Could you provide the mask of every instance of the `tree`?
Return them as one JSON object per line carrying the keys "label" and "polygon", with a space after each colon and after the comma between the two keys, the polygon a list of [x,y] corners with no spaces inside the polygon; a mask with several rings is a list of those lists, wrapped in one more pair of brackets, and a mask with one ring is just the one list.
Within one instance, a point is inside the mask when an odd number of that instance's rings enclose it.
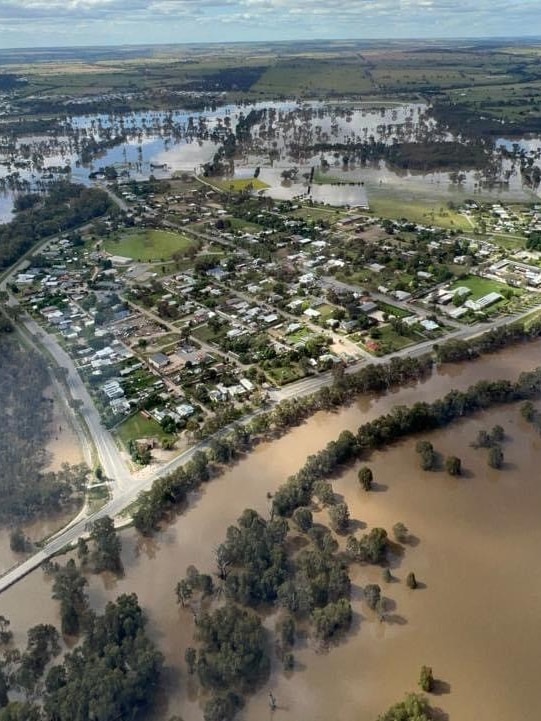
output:
{"label": "tree", "polygon": [[342,502],[334,505],[330,507],[329,514],[330,519],[333,529],[339,533],[344,533],[347,529],[349,525],[349,510],[347,504]]}
{"label": "tree", "polygon": [[116,573],[122,572],[122,563],[120,554],[121,550],[121,542],[115,530],[113,521],[109,516],[105,516],[95,521],[92,527],[90,538],[94,544],[94,548],[91,557],[95,572],[110,571]]}
{"label": "tree", "polygon": [[188,667],[188,672],[192,675],[195,671],[196,662],[197,658],[197,654],[196,650],[192,647],[187,647],[185,651],[185,655],[184,656],[186,663]]}
{"label": "tree", "polygon": [[329,506],[335,503],[334,495],[331,484],[325,481],[317,481],[314,486],[314,494],[320,503],[325,506]]}
{"label": "tree", "polygon": [[294,646],[295,642],[296,627],[295,622],[292,616],[287,616],[279,623],[280,637],[283,650]]}
{"label": "tree", "polygon": [[503,465],[504,459],[504,455],[502,450],[499,445],[495,445],[490,448],[488,458],[488,465],[492,468],[497,469],[501,469]]}
{"label": "tree", "polygon": [[491,444],[491,440],[489,435],[486,430],[480,430],[477,435],[476,446],[479,448],[488,448]]}
{"label": "tree", "polygon": [[392,527],[394,537],[397,542],[404,544],[408,542],[409,536],[409,532],[407,527],[402,522],[398,522]]}
{"label": "tree", "polygon": [[10,534],[10,548],[13,552],[18,553],[24,553],[31,549],[31,543],[24,533],[20,527],[16,527]]}
{"label": "tree", "polygon": [[436,459],[435,453],[433,447],[431,443],[425,440],[417,441],[416,447],[416,451],[420,454],[420,461],[422,470],[432,470],[434,467]]}
{"label": "tree", "polygon": [[406,584],[409,588],[413,590],[417,588],[418,584],[414,573],[413,572],[409,572],[406,578]]}
{"label": "tree", "polygon": [[449,475],[454,476],[459,476],[461,473],[461,459],[455,456],[449,456],[446,458],[445,465],[446,469]]}
{"label": "tree", "polygon": [[8,679],[4,670],[0,665],[0,709],[8,705],[9,701],[8,695],[9,687]]}
{"label": "tree", "polygon": [[89,552],[88,545],[87,541],[83,538],[80,537],[77,542],[77,556],[83,565],[87,562]]}
{"label": "tree", "polygon": [[301,532],[307,532],[312,527],[313,523],[313,518],[310,509],[304,507],[300,507],[293,513],[292,520]]}
{"label": "tree", "polygon": [[492,429],[490,435],[490,439],[492,443],[496,444],[501,443],[504,439],[505,434],[502,425],[495,425]]}
{"label": "tree", "polygon": [[434,686],[434,679],[433,675],[432,668],[424,665],[421,668],[419,683],[421,690],[428,693],[432,691]]}
{"label": "tree", "polygon": [[370,609],[375,610],[381,598],[381,589],[379,585],[375,584],[368,584],[364,589],[364,595],[366,602]]}
{"label": "tree", "polygon": [[53,598],[60,601],[61,607],[61,629],[63,634],[71,636],[78,635],[82,621],[87,611],[87,597],[84,589],[88,582],[76,567],[74,559],[70,559],[65,567],[60,567],[56,570],[53,585]]}
{"label": "tree", "polygon": [[531,401],[527,401],[521,406],[520,411],[523,418],[529,422],[533,420],[535,416],[535,409],[533,404]]}
{"label": "tree", "polygon": [[9,629],[10,625],[10,621],[4,616],[0,614],[0,644],[4,645],[9,643],[12,639],[13,635],[12,631]]}
{"label": "tree", "polygon": [[358,479],[360,484],[365,491],[369,491],[372,489],[373,479],[373,474],[371,469],[367,466],[362,466],[358,473]]}
{"label": "tree", "polygon": [[0,710],[0,721],[42,721],[42,715],[38,706],[27,702],[20,702],[16,701],[10,703],[4,708]]}

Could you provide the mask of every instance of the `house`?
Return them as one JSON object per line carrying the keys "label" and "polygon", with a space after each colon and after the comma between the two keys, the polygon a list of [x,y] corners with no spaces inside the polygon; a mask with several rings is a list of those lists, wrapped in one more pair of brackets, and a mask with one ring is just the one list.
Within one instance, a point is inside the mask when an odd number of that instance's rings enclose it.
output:
{"label": "house", "polygon": [[378,307],[376,303],[372,301],[366,301],[362,303],[361,303],[359,307],[362,312],[366,314],[372,313],[378,309]]}
{"label": "house", "polygon": [[162,353],[156,353],[149,358],[149,362],[151,366],[158,370],[162,369],[169,365],[170,361],[169,357]]}
{"label": "house", "polygon": [[312,308],[308,308],[304,311],[304,315],[305,315],[310,318],[315,319],[320,317],[320,312]]}
{"label": "house", "polygon": [[358,321],[356,320],[342,320],[340,323],[340,328],[347,333],[349,333],[353,331],[358,325]]}
{"label": "house", "polygon": [[253,383],[244,377],[239,379],[239,383],[245,390],[249,392],[253,391],[255,387]]}
{"label": "house", "polygon": [[176,406],[175,411],[178,416],[182,419],[188,418],[195,412],[195,408],[189,404],[185,403]]}

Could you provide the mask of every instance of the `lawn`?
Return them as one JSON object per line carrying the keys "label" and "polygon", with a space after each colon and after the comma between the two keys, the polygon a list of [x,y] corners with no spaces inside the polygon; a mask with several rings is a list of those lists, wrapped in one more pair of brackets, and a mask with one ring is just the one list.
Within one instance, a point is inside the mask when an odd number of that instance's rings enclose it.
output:
{"label": "lawn", "polygon": [[[503,293],[503,291],[509,291],[509,286],[504,283],[489,279],[476,276],[467,276],[460,279],[453,283],[450,289],[452,291],[459,287],[468,287],[471,291],[470,299],[476,300],[492,292]],[[512,290],[516,294],[521,295],[522,291],[516,288]]]}
{"label": "lawn", "polygon": [[122,233],[104,240],[104,249],[113,255],[128,257],[138,261],[148,262],[170,258],[175,253],[185,253],[195,242],[180,233],[153,229],[139,229]]}
{"label": "lawn", "polygon": [[207,324],[195,328],[192,333],[192,336],[204,342],[217,344],[219,345],[220,341],[226,336],[227,331],[231,329],[229,325],[223,326],[216,332]]}
{"label": "lawn", "polygon": [[374,351],[369,348],[367,350],[377,356],[381,356],[395,352],[401,349],[421,341],[422,337],[413,338],[404,336],[401,335],[394,330],[391,325],[383,325],[378,329],[380,333],[379,337],[372,340],[378,345],[378,350]]}
{"label": "lawn", "polygon": [[304,342],[315,334],[309,329],[304,327],[299,329],[293,333],[286,335],[285,338],[287,342],[293,345],[297,343]]}
{"label": "lawn", "polygon": [[122,442],[127,446],[129,441],[143,438],[156,437],[160,439],[170,436],[163,431],[162,427],[153,419],[147,419],[140,412],[125,421],[116,429],[116,433]]}
{"label": "lawn", "polygon": [[300,365],[293,363],[288,363],[288,365],[265,369],[265,373],[280,386],[296,381],[306,376]]}

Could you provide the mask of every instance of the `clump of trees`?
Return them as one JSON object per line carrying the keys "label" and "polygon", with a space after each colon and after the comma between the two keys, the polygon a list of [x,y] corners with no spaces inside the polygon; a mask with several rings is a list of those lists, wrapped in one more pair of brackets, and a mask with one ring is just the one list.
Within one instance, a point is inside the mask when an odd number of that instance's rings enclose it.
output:
{"label": "clump of trees", "polygon": [[358,562],[376,564],[381,563],[385,560],[388,544],[388,536],[385,529],[376,527],[369,532],[358,539],[353,536],[348,537],[346,547],[346,552],[349,559]]}
{"label": "clump of trees", "polygon": [[471,359],[487,353],[491,353],[515,344],[539,337],[541,333],[541,322],[516,321],[510,324],[491,329],[477,337],[466,341],[458,339],[453,339],[434,346],[437,362],[458,362]]}
{"label": "clump of trees", "polygon": [[88,612],[88,599],[85,589],[88,583],[86,579],[77,567],[74,560],[70,559],[65,566],[56,565],[54,569],[54,580],[52,590],[54,599],[60,601],[61,630],[64,635],[77,636],[86,620]]}
{"label": "clump of trees", "polygon": [[395,704],[385,713],[378,717],[378,721],[431,721],[431,715],[429,706],[427,700],[422,696],[415,694],[408,694],[404,700]]}
{"label": "clump of trees", "polygon": [[236,692],[245,693],[250,691],[267,678],[270,668],[270,659],[268,653],[268,645],[265,631],[258,616],[252,612],[241,608],[234,604],[229,603],[211,613],[204,612],[198,617],[196,637],[199,644],[194,664],[201,685],[213,693],[204,710],[205,719],[209,721],[232,718],[242,702]]}
{"label": "clump of trees", "polygon": [[19,210],[12,221],[0,226],[0,270],[8,267],[40,240],[55,235],[61,227],[64,232],[83,224],[115,208],[105,191],[59,180],[49,186],[47,195],[38,197],[36,202],[29,203],[27,208],[20,199],[18,205]]}
{"label": "clump of trees", "polygon": [[286,553],[284,544],[288,529],[287,522],[282,519],[266,521],[253,510],[246,509],[238,520],[238,525],[228,528],[226,539],[217,550],[218,575],[225,583],[225,593],[228,598],[248,606],[254,606],[275,601],[278,596],[279,589],[285,581],[288,574]]}
{"label": "clump of trees", "polygon": [[210,472],[209,461],[205,453],[197,451],[187,465],[177,469],[173,472],[154,481],[150,490],[140,494],[137,508],[133,515],[133,519],[136,529],[144,535],[150,535],[156,530],[161,520],[178,505],[185,501],[188,493],[210,478]]}
{"label": "clump of trees", "polygon": [[505,433],[503,427],[500,425],[494,425],[490,432],[483,429],[479,430],[475,443],[473,445],[478,448],[489,448],[499,444],[505,439]]}
{"label": "clump of trees", "polygon": [[12,687],[24,690],[27,695],[40,703],[8,701],[0,712],[1,721],[85,721],[89,719],[109,719],[131,717],[137,710],[151,703],[164,659],[145,634],[145,620],[135,594],[121,596],[113,603],[108,603],[102,616],[97,616],[89,612],[82,642],[70,653],[65,655],[61,664],[51,666],[42,681],[47,667],[60,651],[58,631],[51,625],[41,624],[29,630],[27,646],[18,659],[14,654],[11,663],[13,669],[7,676],[8,689]]}
{"label": "clump of trees", "polygon": [[116,532],[113,520],[108,516],[104,516],[93,523],[92,529],[90,535],[90,539],[93,544],[93,549],[90,554],[90,562],[93,568],[94,572],[99,573],[105,571],[116,573],[122,573],[123,569],[121,557],[121,541]]}

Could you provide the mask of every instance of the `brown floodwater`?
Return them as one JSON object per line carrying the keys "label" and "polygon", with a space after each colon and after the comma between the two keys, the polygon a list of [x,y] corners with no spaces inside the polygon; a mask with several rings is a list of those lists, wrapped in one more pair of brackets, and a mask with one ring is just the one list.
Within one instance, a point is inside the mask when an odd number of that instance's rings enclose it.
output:
{"label": "brown floodwater", "polygon": [[[462,458],[465,475],[457,480],[442,472],[421,472],[412,439],[370,457],[378,491],[368,494],[361,492],[356,481],[357,465],[332,481],[336,492],[343,495],[359,528],[381,526],[389,529],[400,519],[416,538],[393,563],[394,583],[383,584],[379,567],[352,566],[354,623],[349,636],[327,651],[308,640],[295,651],[297,671],[285,675],[276,663],[268,685],[248,701],[239,721],[257,721],[269,717],[268,690],[273,689],[283,721],[340,719],[344,721],[371,721],[407,692],[416,690],[420,666],[430,664],[439,683],[434,703],[448,713],[451,721],[507,721],[518,718],[536,718],[541,709],[537,678],[537,602],[541,594],[541,574],[539,567],[541,488],[535,465],[541,449],[541,437],[521,419],[517,405],[490,411],[427,436],[442,455],[455,454]],[[281,439],[263,445],[197,494],[187,511],[153,539],[142,541],[132,529],[122,534],[125,575],[121,580],[90,578],[91,603],[98,609],[121,592],[136,592],[149,617],[149,631],[167,658],[159,709],[148,721],[163,721],[175,712],[186,721],[201,721],[202,713],[196,687],[186,673],[183,655],[193,636],[192,614],[175,606],[174,587],[190,563],[202,570],[213,571],[213,550],[245,507],[268,513],[267,491],[273,491],[313,453],[339,434],[387,411],[394,405],[437,398],[452,388],[462,388],[484,378],[513,378],[541,363],[541,343],[535,343],[459,366],[447,366],[423,382],[378,398],[363,398],[336,413],[319,413]],[[39,570],[0,596],[0,612],[10,618],[20,641],[29,626],[41,621],[58,622],[58,610],[50,598],[50,584]],[[488,469],[485,451],[470,446],[480,427],[489,429],[498,422],[506,430],[504,470]],[[387,599],[387,620],[383,624],[363,603],[360,589],[368,582],[379,582]],[[408,571],[414,571],[422,587],[412,592],[404,583]],[[264,620],[272,628],[274,617]]]}

